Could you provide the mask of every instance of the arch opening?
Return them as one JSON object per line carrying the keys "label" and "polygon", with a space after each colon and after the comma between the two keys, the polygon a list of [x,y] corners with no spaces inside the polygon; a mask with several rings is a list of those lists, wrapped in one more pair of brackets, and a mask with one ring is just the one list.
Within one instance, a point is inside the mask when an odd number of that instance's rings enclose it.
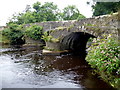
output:
{"label": "arch opening", "polygon": [[88,41],[89,38],[96,38],[94,35],[83,32],[72,32],[72,33],[66,36],[60,41],[61,45],[61,50],[69,50],[74,54],[76,54],[79,55],[77,54],[86,55],[86,45]]}

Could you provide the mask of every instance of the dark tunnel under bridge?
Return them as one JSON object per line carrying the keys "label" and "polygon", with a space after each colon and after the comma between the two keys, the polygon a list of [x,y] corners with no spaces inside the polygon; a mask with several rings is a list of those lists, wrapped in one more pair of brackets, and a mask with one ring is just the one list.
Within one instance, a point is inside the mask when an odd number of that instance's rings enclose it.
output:
{"label": "dark tunnel under bridge", "polygon": [[74,54],[86,54],[86,45],[90,37],[91,38],[97,38],[95,36],[84,32],[72,32],[72,33],[64,37],[60,42],[61,45],[60,46],[61,50],[69,50]]}

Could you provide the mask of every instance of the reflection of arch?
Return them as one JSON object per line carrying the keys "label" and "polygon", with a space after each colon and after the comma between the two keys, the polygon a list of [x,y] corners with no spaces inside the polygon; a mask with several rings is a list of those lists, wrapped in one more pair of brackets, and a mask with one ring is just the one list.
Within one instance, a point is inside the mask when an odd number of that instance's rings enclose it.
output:
{"label": "reflection of arch", "polygon": [[88,40],[90,37],[94,38],[96,37],[92,35],[87,33],[81,32],[72,32],[72,33],[64,37],[61,41],[61,49],[65,50],[63,49],[71,50],[75,53],[84,53],[86,49],[86,45]]}

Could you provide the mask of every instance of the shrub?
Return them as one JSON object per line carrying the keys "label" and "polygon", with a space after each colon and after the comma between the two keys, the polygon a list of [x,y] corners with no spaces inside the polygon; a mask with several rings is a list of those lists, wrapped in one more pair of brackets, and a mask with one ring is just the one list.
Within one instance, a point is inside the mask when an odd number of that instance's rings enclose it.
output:
{"label": "shrub", "polygon": [[42,34],[42,39],[46,41],[51,41],[51,40],[53,37],[49,35],[49,32],[44,32],[43,36]]}
{"label": "shrub", "polygon": [[92,67],[93,68],[95,68],[98,74],[99,73],[101,75],[105,75],[102,77],[107,77],[107,82],[108,80],[110,84],[111,83],[114,86],[119,83],[120,86],[120,75],[119,77],[120,73],[120,47],[117,41],[109,35],[107,38],[103,39],[98,38],[93,40],[94,42],[90,48],[90,51],[88,51],[88,55],[87,55],[86,59]]}
{"label": "shrub", "polygon": [[60,38],[54,38],[53,36],[49,35],[49,31],[45,32],[44,33],[42,36],[42,39],[46,41],[47,42],[55,42],[53,43],[59,42]]}
{"label": "shrub", "polygon": [[26,36],[31,38],[35,40],[40,40],[42,36],[43,31],[43,27],[37,25],[33,25],[29,27],[28,27],[25,32],[25,34]]}
{"label": "shrub", "polygon": [[23,44],[24,42],[23,37],[24,35],[22,31],[22,27],[19,25],[15,24],[11,24],[7,27],[9,28],[5,28],[2,33],[2,35],[7,37],[10,41],[10,44],[14,44],[18,45],[19,44]]}

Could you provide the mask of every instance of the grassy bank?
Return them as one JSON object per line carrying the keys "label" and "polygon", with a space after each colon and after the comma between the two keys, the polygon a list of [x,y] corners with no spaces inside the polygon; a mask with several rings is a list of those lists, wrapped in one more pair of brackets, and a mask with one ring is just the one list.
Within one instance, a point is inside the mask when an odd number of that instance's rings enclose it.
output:
{"label": "grassy bank", "polygon": [[120,88],[120,47],[117,41],[109,35],[109,36],[106,37],[105,35],[104,39],[102,39],[98,38],[93,40],[94,43],[91,45],[90,50],[88,53],[87,57],[86,58],[87,62],[91,65],[92,68],[94,68],[96,73],[100,75],[103,80],[107,82],[112,86],[116,88]]}

